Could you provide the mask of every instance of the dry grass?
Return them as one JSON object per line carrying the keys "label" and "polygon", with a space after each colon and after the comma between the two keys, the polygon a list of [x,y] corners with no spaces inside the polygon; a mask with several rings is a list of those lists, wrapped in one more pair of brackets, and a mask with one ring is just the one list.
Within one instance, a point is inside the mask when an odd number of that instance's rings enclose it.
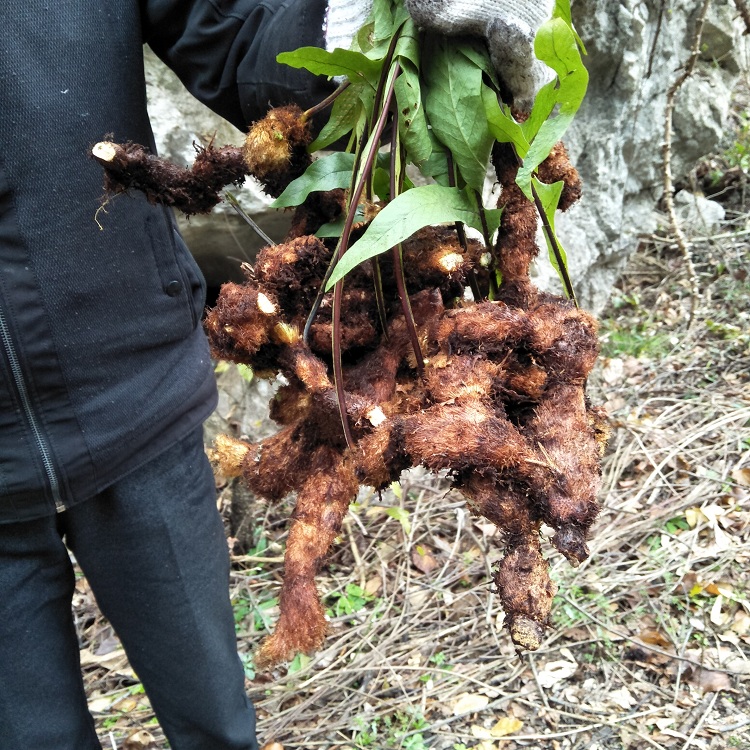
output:
{"label": "dry grass", "polygon": [[[240,650],[246,654],[250,693],[258,709],[260,738],[290,748],[512,749],[517,748],[750,748],[750,605],[747,598],[750,537],[750,284],[747,275],[750,216],[738,213],[717,236],[696,240],[694,254],[704,293],[695,325],[686,331],[687,287],[682,282],[679,254],[658,237],[644,243],[623,278],[602,326],[605,356],[590,385],[594,400],[608,402],[614,431],[604,463],[603,510],[594,530],[591,559],[574,570],[550,546],[549,557],[559,589],[548,639],[537,653],[518,656],[502,626],[502,611],[488,583],[493,562],[500,557],[492,526],[470,515],[448,481],[414,473],[404,480],[399,495],[363,493],[347,518],[345,530],[318,582],[332,615],[326,647],[311,659],[296,659],[291,669],[254,677],[250,655],[274,619],[289,504],[272,507],[250,500],[250,554],[236,556],[231,591],[237,614]],[[87,660],[87,679],[105,747],[152,719],[147,703],[118,651],[96,657],[109,637],[82,580],[77,605]],[[164,747],[157,727],[150,727],[155,747]],[[224,502],[241,495],[225,489]]]}

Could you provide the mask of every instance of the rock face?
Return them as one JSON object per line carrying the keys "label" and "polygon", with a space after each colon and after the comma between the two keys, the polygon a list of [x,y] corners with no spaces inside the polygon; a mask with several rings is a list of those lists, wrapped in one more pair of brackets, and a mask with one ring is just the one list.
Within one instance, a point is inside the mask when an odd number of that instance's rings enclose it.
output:
{"label": "rock face", "polygon": [[[594,310],[601,309],[629,254],[635,249],[637,236],[654,230],[659,220],[654,208],[662,191],[662,152],[666,93],[690,55],[699,3],[692,0],[620,0],[573,0],[574,22],[587,48],[591,87],[565,141],[584,182],[584,198],[558,221],[558,229],[566,247],[575,285],[583,304]],[[743,28],[732,0],[713,0],[704,29],[700,57],[692,75],[677,95],[673,139],[673,174],[677,176],[689,170],[698,159],[712,151],[720,141],[727,118],[731,93],[740,75],[746,41],[742,34]]]}
{"label": "rock face", "polygon": [[[584,199],[558,220],[558,230],[566,249],[574,284],[583,306],[600,311],[629,254],[635,249],[637,236],[654,230],[659,220],[655,208],[661,192],[661,168],[666,92],[689,56],[699,4],[693,0],[574,0],[572,5],[575,24],[587,48],[591,87],[565,141],[584,182]],[[744,30],[732,0],[713,0],[704,30],[700,57],[695,70],[677,96],[673,140],[673,171],[676,177],[690,169],[696,160],[712,151],[720,141],[728,112],[730,97],[746,59]],[[192,142],[207,142],[214,133],[217,143],[239,142],[242,135],[192,99],[169,71],[147,52],[149,108],[161,153],[177,162],[190,163],[193,157]],[[195,217],[183,225],[187,241],[212,285],[239,275],[239,263],[249,257],[263,244],[228,206],[222,206],[212,218]],[[241,204],[274,239],[282,236],[289,216],[271,209],[256,186],[242,189]],[[543,260],[538,266],[539,282],[555,287],[554,273]]]}

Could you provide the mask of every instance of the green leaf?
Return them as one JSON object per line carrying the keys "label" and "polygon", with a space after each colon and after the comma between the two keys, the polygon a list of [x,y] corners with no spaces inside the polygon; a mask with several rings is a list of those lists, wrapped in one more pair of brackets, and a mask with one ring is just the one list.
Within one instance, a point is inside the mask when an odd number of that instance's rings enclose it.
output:
{"label": "green leaf", "polygon": [[[321,226],[314,235],[320,238],[336,238],[341,236],[345,223],[345,217],[343,214],[336,221],[327,223]],[[364,214],[363,207],[360,203],[355,213],[354,222],[356,223],[364,221]]]}
{"label": "green leaf", "polygon": [[[374,0],[368,17],[355,36],[351,46],[352,49],[361,52],[371,59],[382,59],[387,52],[392,37],[403,21],[398,10],[393,8],[392,0]],[[396,10],[396,17],[394,18],[393,10]]]}
{"label": "green leaf", "polygon": [[432,131],[429,132],[431,143],[432,152],[430,156],[426,161],[419,165],[420,172],[424,177],[433,179],[440,185],[447,187],[451,185],[451,177],[449,173],[448,153],[444,146],[440,143]]}
{"label": "green leaf", "polygon": [[458,47],[459,52],[467,57],[476,67],[480,68],[493,84],[495,88],[499,88],[499,82],[497,77],[497,73],[491,61],[487,46],[482,40],[470,38],[466,42]]}
{"label": "green leaf", "polygon": [[303,670],[308,666],[312,659],[308,656],[299,652],[289,665],[287,669],[287,674],[293,674]]}
{"label": "green leaf", "polygon": [[498,102],[497,94],[484,84],[482,90],[483,101],[490,131],[495,140],[504,143],[512,143],[521,158],[527,153],[529,145],[522,127],[512,116],[508,108]]}
{"label": "green leaf", "polygon": [[389,41],[395,31],[391,0],[373,0],[372,7],[369,18],[372,19],[373,27],[373,39],[378,41],[385,40]]}
{"label": "green leaf", "polygon": [[[351,246],[337,264],[327,285],[328,290],[357,265],[397,245],[425,226],[460,221],[478,230],[482,231],[482,221],[474,191],[468,186],[465,190],[437,185],[427,185],[404,192],[377,214],[363,236]],[[500,223],[500,209],[484,211],[490,232],[494,234]]]}
{"label": "green leaf", "polygon": [[366,112],[371,109],[375,93],[373,88],[367,84],[350,85],[334,102],[329,119],[313,143],[308,147],[308,151],[312,152],[326,148],[337,141],[356,128],[360,118],[366,117]]}
{"label": "green leaf", "polygon": [[526,121],[520,125],[525,138],[529,143],[533,140],[546,120],[549,118],[558,102],[557,87],[557,80],[555,79],[544,86],[540,89],[535,98],[530,115]]}
{"label": "green leaf", "polygon": [[[373,191],[382,201],[390,200],[390,173],[388,167],[379,167],[374,170],[373,177]],[[408,176],[404,174],[403,191],[415,188],[413,183]],[[383,154],[384,157],[388,158],[388,154]]]}
{"label": "green leaf", "polygon": [[567,294],[567,290],[569,282],[569,276],[567,262],[567,255],[555,232],[555,214],[564,185],[564,181],[559,181],[550,185],[541,182],[534,177],[533,184],[539,197],[546,217],[555,239],[560,256],[561,266],[552,243],[546,232],[543,232],[547,245],[549,260],[556,271]]}
{"label": "green leaf", "polygon": [[429,123],[437,137],[452,153],[456,167],[467,184],[481,192],[484,184],[490,152],[494,140],[489,131],[482,95],[482,69],[460,51],[466,43],[455,37],[450,39],[439,37],[429,37],[431,43],[422,56],[422,67],[427,86],[425,106]]}
{"label": "green leaf", "polygon": [[418,69],[410,62],[405,59],[402,63],[402,74],[396,79],[394,87],[398,110],[398,124],[399,134],[407,152],[407,158],[418,166],[429,158],[432,153],[432,143],[423,104]]}
{"label": "green leaf", "polygon": [[413,20],[408,15],[404,20],[399,32],[399,37],[396,44],[395,53],[395,58],[400,60],[403,64],[404,60],[410,61],[418,70],[420,63],[419,37],[418,30]]}
{"label": "green leaf", "polygon": [[401,524],[404,534],[408,537],[411,531],[411,525],[408,511],[400,507],[391,507],[386,510],[386,514]]}
{"label": "green leaf", "polygon": [[[558,75],[557,85],[549,84],[540,91],[543,103],[538,114],[534,116],[534,123],[540,123],[538,132],[532,134],[529,130],[525,133],[531,144],[516,180],[526,196],[531,199],[531,176],[540,163],[548,156],[553,146],[561,139],[574,117],[585,95],[588,83],[588,73],[583,64],[574,33],[563,18],[554,18],[542,24],[535,38],[535,52],[537,57],[551,67]],[[541,122],[544,111],[559,104],[559,114]],[[551,99],[554,91],[554,103]]]}
{"label": "green leaf", "polygon": [[343,152],[336,152],[314,161],[301,176],[291,182],[278,198],[270,206],[274,208],[280,208],[300,205],[311,192],[332,190],[338,188],[349,188],[351,181],[351,174],[354,167],[355,159],[354,154]]}
{"label": "green leaf", "polygon": [[336,49],[330,52],[317,47],[303,47],[293,51],[280,53],[277,57],[278,62],[296,68],[304,68],[316,75],[335,76],[340,75],[347,76],[351,82],[366,81],[375,87],[383,63],[371,59],[362,53],[351,50]]}
{"label": "green leaf", "polygon": [[570,4],[570,0],[556,0],[556,4],[553,13],[553,17],[560,18],[565,21],[575,36],[577,44],[578,44],[581,54],[586,55],[587,53],[583,42],[575,30],[573,24]]}

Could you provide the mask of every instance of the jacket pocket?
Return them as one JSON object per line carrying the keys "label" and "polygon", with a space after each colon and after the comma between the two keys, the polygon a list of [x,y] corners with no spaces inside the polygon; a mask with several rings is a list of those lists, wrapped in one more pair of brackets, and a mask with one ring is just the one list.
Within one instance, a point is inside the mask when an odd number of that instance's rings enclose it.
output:
{"label": "jacket pocket", "polygon": [[175,337],[184,337],[190,334],[197,326],[200,320],[205,299],[205,283],[201,273],[178,232],[168,208],[162,207],[161,211],[151,213],[145,221],[165,301],[177,319],[177,330],[172,330]]}

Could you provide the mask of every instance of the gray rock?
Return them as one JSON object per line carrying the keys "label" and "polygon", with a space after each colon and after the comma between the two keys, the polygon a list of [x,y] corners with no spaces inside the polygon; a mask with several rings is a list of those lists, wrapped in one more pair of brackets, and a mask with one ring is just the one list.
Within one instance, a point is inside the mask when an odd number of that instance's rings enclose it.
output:
{"label": "gray rock", "polygon": [[[557,228],[567,250],[572,278],[583,305],[598,312],[606,304],[612,285],[637,244],[637,236],[655,231],[660,220],[655,208],[662,186],[662,151],[666,94],[689,55],[699,3],[689,0],[675,0],[667,4],[659,0],[573,0],[574,23],[587,46],[590,83],[588,94],[565,140],[585,185],[582,201],[558,220]],[[746,65],[747,40],[742,35],[743,27],[731,0],[713,0],[705,27],[701,55],[694,71],[676,97],[673,139],[673,173],[680,176],[718,145],[726,124],[731,93]],[[555,273],[548,268],[540,269],[541,278],[549,278]]]}
{"label": "gray rock", "polygon": [[[573,0],[574,21],[588,49],[587,64],[591,77],[588,95],[565,141],[584,181],[584,198],[558,221],[557,228],[565,246],[576,290],[583,305],[598,312],[604,306],[614,283],[641,234],[654,232],[659,220],[655,207],[662,181],[661,166],[666,92],[689,55],[698,6],[696,0]],[[705,28],[701,55],[695,70],[678,95],[674,116],[673,172],[677,176],[689,170],[699,158],[711,152],[720,141],[727,118],[731,93],[746,65],[746,39],[732,0],[714,0]],[[192,141],[204,143],[214,135],[217,142],[239,142],[241,135],[187,95],[175,77],[152,56],[147,55],[151,115],[161,153],[176,161],[192,162]],[[212,282],[237,274],[240,261],[252,256],[262,243],[227,206],[208,219],[193,217],[185,227],[186,240]],[[241,196],[242,205],[276,239],[283,235],[289,216],[268,208],[268,201],[257,188],[246,189]],[[539,282],[554,288],[557,282],[549,265],[541,260],[536,271]]]}
{"label": "gray rock", "polygon": [[717,202],[692,193],[686,190],[681,190],[674,196],[675,212],[683,230],[691,234],[710,235],[716,231],[725,218],[725,208]]}

